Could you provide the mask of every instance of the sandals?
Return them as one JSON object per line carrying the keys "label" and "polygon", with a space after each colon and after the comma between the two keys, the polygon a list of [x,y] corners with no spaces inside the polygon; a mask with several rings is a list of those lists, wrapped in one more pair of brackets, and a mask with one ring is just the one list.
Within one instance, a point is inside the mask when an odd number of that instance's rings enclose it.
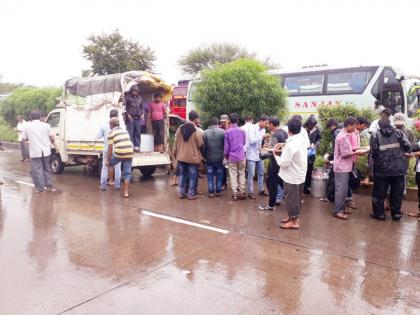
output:
{"label": "sandals", "polygon": [[411,217],[413,217],[420,218],[420,211],[416,213],[408,213],[407,215]]}
{"label": "sandals", "polygon": [[280,222],[283,223],[287,223],[291,221],[291,218],[289,217],[286,218],[281,220]]}
{"label": "sandals", "polygon": [[343,213],[337,213],[333,215],[335,217],[339,219],[347,220],[348,219],[348,215]]}
{"label": "sandals", "polygon": [[352,214],[352,211],[349,207],[348,209],[346,209],[342,212],[347,215]]}
{"label": "sandals", "polygon": [[297,220],[290,220],[290,221],[286,223],[282,223],[280,226],[280,228],[285,229],[299,229],[299,224]]}
{"label": "sandals", "polygon": [[131,197],[131,195],[129,193],[128,195],[124,195],[123,198],[127,198],[126,199]]}

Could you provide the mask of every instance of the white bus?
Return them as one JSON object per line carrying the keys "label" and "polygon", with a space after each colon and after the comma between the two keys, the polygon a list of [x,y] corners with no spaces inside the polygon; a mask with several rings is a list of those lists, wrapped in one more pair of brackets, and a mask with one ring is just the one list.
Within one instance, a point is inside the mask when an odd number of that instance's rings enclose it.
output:
{"label": "white bus", "polygon": [[[379,100],[384,106],[391,109],[395,112],[402,112],[413,118],[418,109],[418,99],[413,93],[413,87],[420,84],[420,78],[410,77],[405,77],[394,68],[385,66],[365,66],[342,68],[336,68],[325,66],[315,66],[292,71],[282,70],[268,70],[269,74],[280,77],[282,86],[288,91],[288,99],[287,104],[290,115],[297,114],[304,116],[317,113],[318,107],[322,105],[354,105],[362,107],[374,106],[375,101]],[[191,81],[189,85],[187,103],[187,113],[194,109],[193,96],[195,90],[200,81]]]}

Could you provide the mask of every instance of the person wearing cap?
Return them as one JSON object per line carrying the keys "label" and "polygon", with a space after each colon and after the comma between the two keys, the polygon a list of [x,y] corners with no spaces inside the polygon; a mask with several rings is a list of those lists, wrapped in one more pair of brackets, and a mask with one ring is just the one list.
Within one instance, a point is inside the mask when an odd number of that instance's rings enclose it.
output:
{"label": "person wearing cap", "polygon": [[396,113],[394,116],[394,125],[396,128],[397,129],[401,130],[406,136],[408,140],[411,144],[415,144],[415,140],[414,133],[409,129],[405,127],[406,118],[405,114],[401,113]]}
{"label": "person wearing cap", "polygon": [[[420,139],[413,147],[413,156],[416,157],[415,172],[416,172],[415,179],[418,190],[418,208],[417,212],[409,212],[407,216],[419,218],[419,222],[420,220]],[[420,120],[417,120],[414,124],[415,130],[420,133]]]}
{"label": "person wearing cap", "polygon": [[382,118],[379,122],[379,130],[371,137],[370,150],[373,161],[373,166],[374,184],[372,194],[372,207],[373,211],[371,217],[378,220],[385,221],[387,218],[385,212],[384,203],[389,186],[390,188],[390,208],[393,221],[399,221],[401,217],[401,208],[405,183],[405,176],[407,173],[407,153],[411,151],[411,145],[403,132],[393,127],[388,118]]}
{"label": "person wearing cap", "polygon": [[[229,119],[228,115],[224,114],[223,113],[220,117],[219,123],[218,127],[223,129],[225,132],[229,127]],[[227,188],[227,173],[226,166],[223,170],[223,177],[222,186],[222,190],[226,190]]]}
{"label": "person wearing cap", "polygon": [[220,128],[221,128],[226,131],[229,127],[229,119],[228,115],[224,114],[223,113],[220,117],[219,129]]}
{"label": "person wearing cap", "polygon": [[143,109],[143,102],[142,98],[139,93],[139,88],[137,84],[130,87],[129,93],[125,93],[126,119],[126,124],[127,130],[130,136],[131,141],[134,146],[134,151],[139,152],[141,143],[141,119],[144,118]]}
{"label": "person wearing cap", "polygon": [[[124,186],[123,198],[130,198],[129,189],[129,184],[131,179],[132,165],[132,160],[134,155],[133,146],[129,136],[128,132],[120,127],[119,119],[116,117],[112,117],[109,122],[111,131],[108,136],[108,157],[104,164],[108,167],[118,165],[116,164],[121,163],[122,169],[122,178],[124,181]],[[114,167],[109,167],[109,174],[110,178],[114,178]]]}

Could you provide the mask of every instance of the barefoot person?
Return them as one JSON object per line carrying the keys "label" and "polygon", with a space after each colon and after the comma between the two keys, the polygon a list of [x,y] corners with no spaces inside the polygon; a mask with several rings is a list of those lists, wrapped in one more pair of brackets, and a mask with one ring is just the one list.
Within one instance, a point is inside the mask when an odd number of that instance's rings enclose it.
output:
{"label": "barefoot person", "polygon": [[[291,119],[288,123],[288,138],[283,148],[280,149],[281,153],[280,157],[276,156],[276,160],[280,168],[279,174],[278,174],[283,181],[286,208],[289,216],[281,222],[280,228],[287,229],[299,229],[299,218],[302,205],[302,196],[307,170],[308,161],[307,160],[307,139],[300,133],[302,125],[301,121],[297,119]],[[278,151],[276,147],[275,155]]]}
{"label": "barefoot person", "polygon": [[[134,153],[133,149],[133,145],[130,139],[128,132],[120,127],[119,121],[117,117],[110,118],[110,128],[111,130],[108,136],[108,156],[105,164],[107,167],[116,165],[121,162],[122,170],[122,178],[124,182],[124,186],[123,198],[130,198],[129,189],[129,184],[131,179],[131,175],[132,161]],[[109,167],[109,174],[110,178],[114,178],[114,167]]]}

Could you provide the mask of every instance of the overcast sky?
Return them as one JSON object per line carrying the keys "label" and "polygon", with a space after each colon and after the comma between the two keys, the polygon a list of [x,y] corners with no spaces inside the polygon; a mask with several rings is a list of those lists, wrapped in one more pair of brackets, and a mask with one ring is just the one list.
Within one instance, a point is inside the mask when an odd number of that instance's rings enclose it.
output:
{"label": "overcast sky", "polygon": [[176,61],[190,49],[204,43],[216,41],[230,41],[241,45],[263,57],[269,56],[284,68],[294,68],[306,65],[327,64],[336,66],[359,65],[389,65],[397,67],[407,74],[420,75],[420,44],[419,40],[420,0],[282,0],[237,1],[221,0],[202,1],[168,0],[143,1],[119,0],[73,0],[69,1],[53,0],[0,0],[0,73],[3,81],[20,82],[37,85],[60,85],[71,76],[79,76],[82,68],[89,68],[89,63],[82,58],[82,47],[88,35],[111,31],[118,28],[122,34],[154,49],[157,57],[156,70],[166,80],[172,83],[183,77]]}

